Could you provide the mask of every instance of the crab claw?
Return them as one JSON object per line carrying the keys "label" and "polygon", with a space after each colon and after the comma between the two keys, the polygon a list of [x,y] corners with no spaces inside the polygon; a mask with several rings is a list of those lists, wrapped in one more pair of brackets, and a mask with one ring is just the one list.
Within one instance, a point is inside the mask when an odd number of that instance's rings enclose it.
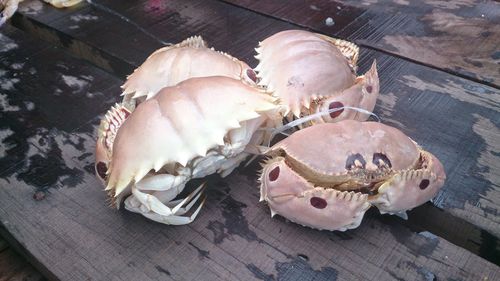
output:
{"label": "crab claw", "polygon": [[344,231],[348,229],[356,228],[360,224],[365,212],[370,206],[367,200],[367,195],[354,192],[343,192],[332,189],[320,187],[316,187],[294,172],[286,163],[284,157],[278,157],[265,165],[263,171],[261,178],[261,201],[264,200],[268,202],[273,217],[276,214],[283,214],[292,221],[308,227],[330,230],[337,230]]}
{"label": "crab claw", "polygon": [[363,75],[356,78],[356,82],[354,85],[338,94],[334,95],[319,102],[318,106],[311,108],[314,111],[318,112],[339,109],[327,115],[324,115],[321,120],[318,120],[314,123],[332,122],[336,122],[349,119],[361,121],[367,121],[369,114],[358,111],[352,108],[358,108],[369,112],[373,112],[379,92],[379,80],[377,70],[376,61],[374,61],[369,71],[368,71]]}
{"label": "crab claw", "polygon": [[430,153],[425,151],[421,151],[421,169],[417,169],[407,170],[396,174],[382,185],[378,190],[378,194],[369,199],[370,203],[376,206],[382,214],[387,213],[393,214],[411,209],[428,201],[434,197],[443,185],[446,178],[445,172],[442,164],[435,156]]}

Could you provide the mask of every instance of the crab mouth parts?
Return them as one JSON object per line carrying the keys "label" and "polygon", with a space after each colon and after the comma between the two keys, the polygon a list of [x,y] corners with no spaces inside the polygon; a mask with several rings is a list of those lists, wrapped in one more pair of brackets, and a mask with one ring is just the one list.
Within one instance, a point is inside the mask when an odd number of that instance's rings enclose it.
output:
{"label": "crab mouth parts", "polygon": [[[335,175],[324,174],[312,169],[289,155],[282,151],[280,156],[284,157],[286,165],[296,173],[304,178],[308,182],[316,188],[333,189],[340,191],[352,191],[368,195],[369,196],[376,196],[378,193],[378,189],[389,179],[401,171],[395,171],[388,167],[382,166],[378,169],[374,171],[358,168],[351,169],[347,173]],[[417,170],[428,169],[430,158],[426,155],[424,151],[420,152],[420,156],[414,165],[406,170]]]}
{"label": "crab mouth parts", "polygon": [[288,155],[284,154],[285,161],[286,165],[296,173],[304,178],[308,182],[316,188],[333,189],[340,191],[352,191],[359,192],[363,194],[376,195],[379,187],[383,184],[385,180],[392,176],[394,172],[389,170],[385,170],[381,172],[370,172],[365,170],[357,169],[346,174],[333,175],[323,174],[310,168]]}

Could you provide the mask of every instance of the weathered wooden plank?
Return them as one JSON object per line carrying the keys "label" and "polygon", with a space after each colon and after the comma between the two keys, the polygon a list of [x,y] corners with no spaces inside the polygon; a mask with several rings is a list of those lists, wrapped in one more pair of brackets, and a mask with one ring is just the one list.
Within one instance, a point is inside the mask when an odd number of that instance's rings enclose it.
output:
{"label": "weathered wooden plank", "polygon": [[[427,277],[440,279],[485,279],[494,280],[500,278],[500,268],[469,252],[428,233],[414,233],[396,223],[381,221],[379,216],[371,213],[359,229],[343,233],[323,232],[288,223],[282,219],[271,219],[266,205],[258,203],[258,190],[256,182],[257,165],[239,169],[225,180],[215,176],[209,177],[206,207],[194,223],[187,226],[166,226],[149,221],[138,215],[111,209],[106,206],[106,194],[92,172],[96,128],[99,119],[95,118],[90,122],[76,123],[73,127],[57,126],[56,119],[45,118],[31,137],[23,139],[30,148],[24,160],[0,172],[0,220],[11,236],[20,241],[22,246],[43,268],[51,278],[66,280],[96,279],[107,280],[176,280],[180,279],[229,280],[370,280],[420,280]],[[65,112],[62,117],[93,110],[104,112],[103,101],[84,94],[85,98],[66,99],[65,105],[80,112]],[[55,53],[64,58],[63,53],[55,49],[48,49],[38,55],[54,59]],[[42,106],[50,96],[33,100],[34,108]],[[33,111],[23,111],[23,118],[46,115]],[[32,98],[28,91],[18,90],[19,99]],[[41,59],[36,55],[28,61],[36,66]],[[23,44],[21,35],[16,42],[21,49]],[[76,94],[68,90],[60,94],[72,96]],[[114,87],[118,89],[117,79],[107,78],[114,82]],[[117,94],[116,90],[110,89],[107,95]],[[15,57],[15,50],[11,56],[6,56],[10,61]],[[78,68],[71,75],[78,77]],[[29,80],[25,87],[38,80]],[[6,119],[2,118],[0,124],[6,124]],[[56,65],[59,60],[50,60]]]}
{"label": "weathered wooden plank", "polygon": [[34,268],[30,265],[25,266],[20,272],[18,272],[10,277],[7,281],[44,281],[48,280],[46,279]]}
{"label": "weathered wooden plank", "polygon": [[500,74],[498,66],[500,59],[500,4],[495,1],[425,1],[415,0],[395,1],[391,0],[375,1],[368,0],[362,1],[341,0],[337,1],[290,1],[285,4],[280,1],[223,0],[224,1],[297,24],[329,35],[333,35],[353,40],[360,45],[400,56],[483,83],[500,89]]}
{"label": "weathered wooden plank", "polygon": [[[100,67],[123,76],[127,75],[152,51],[162,46],[164,42],[143,28],[141,24],[152,24],[171,15],[168,13],[158,13],[156,18],[154,12],[148,17],[142,17],[143,21],[133,20],[128,20],[129,13],[133,14],[156,9],[150,5],[137,2],[127,2],[126,6],[122,1],[116,1],[108,4],[109,8],[93,1],[91,5],[87,3],[82,3],[69,10],[61,10],[56,14],[45,12],[52,9],[47,5],[43,5],[43,9],[32,8],[32,6],[39,7],[39,1],[35,0],[22,2],[20,11],[12,20],[13,24],[37,36],[70,50],[74,55],[88,59]],[[121,11],[115,12],[113,9],[114,5],[126,11],[122,15]],[[49,25],[56,25],[60,27],[57,31],[46,27]],[[127,38],[125,45],[121,44],[119,38]],[[96,39],[84,41],[79,39],[90,37]],[[61,17],[60,12],[66,13],[66,17]],[[35,18],[40,21],[34,21],[28,20]],[[27,9],[30,13],[22,12]]]}
{"label": "weathered wooden plank", "polygon": [[[55,19],[48,19],[40,13],[24,14],[20,13],[12,19],[12,23],[18,27],[55,44],[69,49],[73,54],[82,57],[103,68],[124,77],[144,61],[151,52],[162,46],[161,42],[177,43],[192,35],[201,35],[207,39],[210,45],[218,49],[226,51],[250,63],[255,63],[253,48],[257,42],[280,30],[294,28],[294,26],[285,22],[264,20],[260,17],[254,18],[254,13],[240,9],[236,9],[229,5],[215,1],[171,1],[152,4],[147,1],[136,1],[132,7],[126,8],[121,6],[121,1],[97,1],[110,7],[117,16],[113,15],[102,6],[88,6],[91,4],[83,4],[79,6],[79,10],[68,12],[68,16]],[[38,0],[29,0],[20,4],[28,7]],[[85,19],[76,23],[74,18]],[[68,28],[77,24],[78,28]],[[257,24],[260,28],[253,28]]]}
{"label": "weathered wooden plank", "polygon": [[[44,145],[44,137],[55,129],[65,132],[71,131],[83,125],[100,114],[117,100],[119,93],[117,87],[121,82],[103,71],[82,62],[65,54],[59,49],[55,49],[40,41],[35,42],[10,29],[2,29],[2,38],[9,38],[12,47],[0,53],[0,80],[1,88],[0,117],[2,121],[0,124],[2,147],[0,155],[0,170],[4,170],[25,159],[26,155],[30,153],[31,145],[37,146]],[[25,43],[21,47],[12,41]],[[114,87],[110,92],[110,87]]]}
{"label": "weathered wooden plank", "polygon": [[500,137],[499,127],[500,127],[499,111],[500,91],[477,83],[473,83],[457,77],[446,75],[438,71],[371,51],[364,54],[361,63],[366,68],[374,57],[380,65],[381,95],[375,112],[382,117],[382,121],[401,129],[426,149],[434,153],[444,164],[447,174],[445,186],[432,203],[458,217],[462,218],[499,237],[500,235],[499,220],[497,214],[500,202],[500,175],[499,156],[493,151],[500,151],[493,140]]}
{"label": "weathered wooden plank", "polygon": [[8,248],[0,252],[0,281],[42,281],[47,280],[24,259],[11,248]]}
{"label": "weathered wooden plank", "polygon": [[24,259],[17,254],[11,247],[10,249],[8,242],[4,240],[2,236],[0,236],[0,280],[5,281],[41,281],[45,280],[43,276],[35,269]]}
{"label": "weathered wooden plank", "polygon": [[[117,280],[194,279],[201,278],[231,280],[365,280],[372,277],[376,280],[422,280],[424,275],[434,277],[439,280],[449,278],[470,280],[487,278],[492,281],[499,277],[500,268],[429,233],[416,234],[393,222],[382,222],[374,212],[366,218],[359,229],[345,233],[335,233],[305,228],[279,218],[272,219],[266,206],[258,202],[258,190],[256,186],[256,165],[249,169],[240,169],[226,179],[213,176],[208,178],[208,201],[196,221],[188,226],[166,226],[148,221],[137,215],[107,208],[105,194],[93,174],[86,170],[93,157],[86,154],[93,150],[95,134],[90,131],[71,134],[73,139],[83,139],[79,148],[64,146],[60,148],[80,172],[72,172],[77,181],[68,184],[62,177],[47,190],[42,200],[32,200],[32,192],[40,187],[17,179],[15,175],[10,176],[0,175],[0,218],[11,234],[23,238],[23,246],[46,266],[56,278],[64,280],[88,278]],[[16,166],[16,170],[22,171],[31,164],[29,160]]]}
{"label": "weathered wooden plank", "polygon": [[[469,249],[479,249],[484,237],[494,236],[496,240],[500,235],[498,213],[500,201],[498,193],[499,187],[498,147],[494,140],[498,135],[498,116],[499,91],[495,89],[400,59],[377,52],[368,52],[363,47],[361,74],[373,58],[378,58],[382,92],[376,111],[384,121],[400,128],[430,151],[435,152],[444,163],[448,173],[447,184],[434,203],[439,209],[443,209],[449,217],[459,218],[462,228],[471,229],[469,223],[478,229],[461,232],[462,236],[457,236],[454,226],[450,225],[447,232]],[[254,65],[253,48],[258,41],[280,30],[298,28],[294,24],[274,19],[216,1],[172,1],[153,4],[146,1],[139,1],[127,8],[121,8],[119,1],[109,0],[102,3],[122,16],[110,16],[109,12],[82,4],[79,11],[73,11],[67,16],[45,22],[36,15],[25,15],[25,21],[17,20],[13,22],[25,26],[42,22],[57,31],[59,37],[51,38],[57,41],[63,35],[75,42],[99,47],[99,42],[110,34],[102,26],[116,26],[111,30],[116,31],[118,26],[125,26],[125,31],[132,28],[130,22],[149,32],[153,37],[134,27],[136,33],[144,39],[134,52],[124,51],[133,37],[127,36],[115,41],[113,47],[99,48],[99,53],[112,54],[113,60],[107,60],[92,55],[85,57],[98,65],[129,65],[129,69],[141,62],[159,43],[154,37],[160,37],[163,41],[177,42],[190,35],[201,34],[214,46],[246,60]],[[314,14],[294,12],[297,8],[292,5],[278,9],[271,3],[273,16],[291,21],[296,18],[300,25],[309,24],[315,28],[321,21],[321,11],[330,11],[343,20],[335,26],[322,26],[319,30],[324,33],[346,32],[346,27],[365,22],[361,20],[348,21],[349,16],[363,16],[359,9],[349,6],[313,3],[306,10]],[[445,233],[440,223],[428,222],[425,217],[410,216],[419,225]],[[93,19],[79,22],[78,32],[67,27],[75,23],[70,17]],[[432,207],[428,212],[438,217],[441,211]],[[110,68],[120,75],[124,69]],[[288,14],[293,14],[295,18],[288,18]],[[123,16],[129,21],[124,24]],[[493,247],[493,254],[499,248]]]}
{"label": "weathered wooden plank", "polygon": [[9,279],[14,275],[21,270],[24,265],[23,260],[11,249],[7,249],[1,252],[0,253],[0,279],[1,281],[5,281]]}
{"label": "weathered wooden plank", "polygon": [[8,244],[0,235],[0,252],[1,252],[8,248]]}

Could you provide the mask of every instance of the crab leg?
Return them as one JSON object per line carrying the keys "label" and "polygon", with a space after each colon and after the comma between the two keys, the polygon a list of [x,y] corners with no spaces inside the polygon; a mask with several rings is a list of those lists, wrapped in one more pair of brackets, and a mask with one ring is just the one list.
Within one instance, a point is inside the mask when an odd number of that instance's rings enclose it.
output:
{"label": "crab leg", "polygon": [[[159,175],[150,176],[143,179],[135,184],[135,188],[145,191],[155,191],[149,193],[158,198],[162,202],[168,202],[174,199],[183,189],[189,178],[185,176],[175,176],[167,174],[157,174]],[[125,201],[126,206],[130,208],[139,208],[141,202],[137,199],[132,196]]]}
{"label": "crab leg", "polygon": [[143,215],[148,218],[155,221],[166,224],[173,225],[183,225],[191,223],[197,216],[199,212],[203,206],[205,202],[205,199],[203,199],[199,206],[192,215],[188,217],[184,216],[174,215],[166,217],[155,213],[144,213]]}
{"label": "crab leg", "polygon": [[[188,179],[186,176],[175,176],[167,174],[160,174],[145,178],[135,184],[131,191],[135,194],[134,191],[140,196],[135,199],[131,198],[130,200],[126,200],[126,204],[130,204],[130,207],[144,209],[148,211],[152,210],[152,206],[159,208],[155,211],[161,213],[168,215],[171,211],[162,207],[165,206],[162,202],[168,202],[175,198],[183,189]],[[151,194],[140,192],[142,191],[156,191]],[[160,203],[153,205],[149,203],[149,200]]]}
{"label": "crab leg", "polygon": [[159,222],[178,225],[190,223],[198,214],[205,200],[203,200],[193,214],[189,217],[181,216],[190,210],[195,203],[201,198],[205,184],[202,184],[195,190],[189,194],[186,198],[169,202],[165,205],[153,195],[141,192],[137,188],[133,187],[132,190],[134,197],[128,197],[131,198],[136,198],[142,205],[137,208],[132,207],[128,204],[126,204],[127,210],[140,213],[147,217]]}
{"label": "crab leg", "polygon": [[177,176],[166,174],[159,174],[144,179],[136,183],[136,187],[140,190],[150,191],[154,191],[152,194],[156,197],[162,202],[169,202],[177,196],[184,188],[185,184],[189,181],[189,177],[181,175]]}
{"label": "crab leg", "polygon": [[[194,199],[189,202],[185,207],[179,208],[177,212],[174,213],[177,215],[182,215],[188,212],[192,207],[199,199],[203,193],[201,192],[199,192]],[[186,199],[179,199],[177,200],[172,201],[168,203],[166,204],[172,208],[178,205]],[[205,200],[204,198],[203,202]]]}
{"label": "crab leg", "polygon": [[241,153],[221,163],[221,167],[219,168],[219,172],[221,176],[221,177],[225,177],[231,173],[235,168],[239,166],[239,164],[247,158],[249,154],[245,153]]}

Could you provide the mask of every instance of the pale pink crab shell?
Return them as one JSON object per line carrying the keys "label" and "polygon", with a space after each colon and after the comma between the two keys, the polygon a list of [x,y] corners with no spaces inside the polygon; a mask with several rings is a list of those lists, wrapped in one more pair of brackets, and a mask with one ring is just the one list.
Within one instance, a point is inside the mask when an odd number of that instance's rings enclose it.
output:
{"label": "pale pink crab shell", "polygon": [[289,155],[314,170],[322,174],[342,176],[348,173],[345,167],[347,157],[355,152],[360,154],[367,162],[367,169],[376,169],[371,160],[374,153],[384,153],[391,161],[393,170],[403,170],[413,166],[419,158],[419,150],[417,145],[409,138],[397,129],[377,122],[359,122],[350,120],[346,120],[336,125],[318,125],[306,130],[300,130],[294,133],[292,137],[287,138],[272,147],[271,151],[282,149]]}
{"label": "pale pink crab shell", "polygon": [[177,163],[184,166],[194,157],[205,156],[208,150],[219,145],[225,145],[224,138],[231,129],[240,128],[240,122],[253,119],[269,113],[270,117],[275,116],[276,100],[260,89],[243,83],[239,80],[221,76],[213,76],[188,79],[175,86],[163,88],[159,93],[152,98],[140,104],[120,126],[112,145],[112,156],[107,173],[107,190],[115,196],[119,196],[132,182],[137,182],[152,170],[157,171],[167,164]]}
{"label": "pale pink crab shell", "polygon": [[123,86],[124,101],[139,98],[144,96],[148,99],[153,97],[164,87],[176,85],[180,82],[190,78],[213,76],[223,76],[245,81],[247,83],[255,85],[256,76],[252,69],[244,62],[237,59],[225,53],[217,51],[212,48],[208,48],[206,42],[199,36],[193,36],[175,45],[164,47],[152,53],[141,66],[136,69],[127,79]]}
{"label": "pale pink crab shell", "polygon": [[[261,179],[261,199],[267,201],[273,214],[277,213],[295,222],[315,228],[333,230],[344,230],[357,227],[370,204],[377,206],[382,212],[395,213],[413,208],[431,199],[443,185],[445,178],[443,166],[435,156],[423,150],[405,134],[395,128],[375,122],[362,122],[346,120],[336,123],[319,124],[296,132],[286,139],[273,146],[266,154],[273,157],[264,167]],[[363,168],[367,171],[376,171],[378,167],[373,155],[381,153],[390,160],[391,171],[382,179],[383,183],[378,189],[378,194],[371,196],[354,191],[340,191],[333,188],[313,184],[289,164],[287,156],[321,175],[328,175],[336,184],[346,182],[361,182],[366,179],[355,178],[349,173],[347,161],[351,155],[364,159],[365,163]],[[419,167],[421,156],[425,158],[424,165]],[[286,157],[282,156],[284,151]]]}
{"label": "pale pink crab shell", "polygon": [[[262,41],[256,49],[259,64],[255,69],[260,80],[259,85],[264,86],[277,97],[285,108],[286,116],[290,112],[295,118],[322,110],[344,107],[357,107],[371,112],[375,105],[379,90],[379,83],[375,61],[370,69],[364,76],[356,77],[355,72],[359,49],[354,43],[302,30],[287,30],[275,34]],[[348,109],[327,115],[317,122],[334,122],[346,119],[353,119],[363,121],[368,118],[368,114],[360,114],[350,109]]]}

